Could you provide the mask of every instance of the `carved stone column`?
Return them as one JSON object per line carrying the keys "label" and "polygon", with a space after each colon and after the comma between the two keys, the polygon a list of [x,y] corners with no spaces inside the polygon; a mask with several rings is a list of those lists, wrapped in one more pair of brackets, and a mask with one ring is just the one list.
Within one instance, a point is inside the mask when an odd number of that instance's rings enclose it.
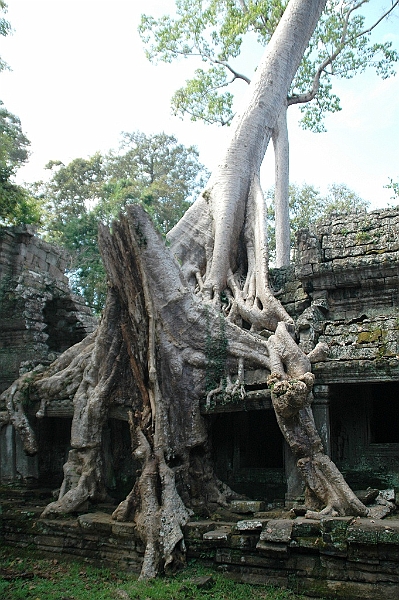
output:
{"label": "carved stone column", "polygon": [[315,385],[313,389],[313,394],[314,398],[312,408],[316,427],[321,438],[324,448],[326,454],[331,458],[331,438],[330,415],[330,390],[328,385]]}

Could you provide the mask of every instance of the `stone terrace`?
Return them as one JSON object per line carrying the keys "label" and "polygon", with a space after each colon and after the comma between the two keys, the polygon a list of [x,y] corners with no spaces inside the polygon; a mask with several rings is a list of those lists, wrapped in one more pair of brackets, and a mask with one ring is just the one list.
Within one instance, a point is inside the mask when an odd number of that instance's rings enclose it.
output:
{"label": "stone terrace", "polygon": [[[365,600],[396,600],[399,596],[399,519],[373,520],[347,517],[312,520],[301,517],[291,518],[276,512],[262,512],[262,502],[238,502],[230,507],[235,511],[235,522],[221,520],[219,514],[210,519],[193,521],[187,524],[184,530],[189,560],[194,559],[211,568],[220,569],[228,576],[242,582],[272,584],[288,588],[310,596],[339,598],[348,600],[361,597]],[[4,542],[17,547],[31,546],[43,552],[84,558],[102,564],[115,564],[122,568],[136,572],[140,570],[144,549],[132,523],[122,523],[111,520],[112,506],[99,506],[99,511],[56,519],[39,519],[39,515],[49,498],[38,490],[8,491],[1,493],[2,508],[1,531]]]}

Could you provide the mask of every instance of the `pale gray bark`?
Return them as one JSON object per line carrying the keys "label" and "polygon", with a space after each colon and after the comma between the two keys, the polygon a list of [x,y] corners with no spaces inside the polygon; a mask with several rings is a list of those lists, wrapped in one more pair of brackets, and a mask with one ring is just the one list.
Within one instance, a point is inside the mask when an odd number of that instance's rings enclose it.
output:
{"label": "pale gray bark", "polygon": [[276,250],[276,268],[287,266],[290,264],[290,250],[291,246],[290,239],[289,191],[289,145],[287,121],[287,105],[284,103],[277,120],[272,136],[275,159],[275,228]]}
{"label": "pale gray bark", "polygon": [[[204,297],[218,302],[221,293],[225,289],[229,275],[241,271],[237,255],[240,235],[245,223],[247,201],[251,189],[259,189],[259,172],[272,132],[287,96],[289,88],[315,26],[325,4],[325,0],[291,0],[267,48],[248,90],[247,99],[242,110],[236,115],[231,126],[230,140],[204,192],[168,236],[172,250],[184,266],[185,273],[192,282],[200,281],[201,291]],[[247,314],[241,316],[246,319],[253,306],[255,311],[260,301],[265,316],[264,327],[268,328],[271,321],[291,320],[273,301],[271,307],[264,306],[259,296],[267,286],[267,270],[258,282],[250,272],[247,288],[254,292],[248,298]],[[255,246],[254,253],[256,257],[263,253],[262,248]]]}

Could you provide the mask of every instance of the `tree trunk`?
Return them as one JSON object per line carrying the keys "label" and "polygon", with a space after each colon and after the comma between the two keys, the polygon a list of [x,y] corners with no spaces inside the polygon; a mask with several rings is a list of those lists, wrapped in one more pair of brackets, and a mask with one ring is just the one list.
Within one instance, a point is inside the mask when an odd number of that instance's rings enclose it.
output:
{"label": "tree trunk", "polygon": [[[310,361],[326,351],[320,346],[307,358],[294,341],[294,327],[291,319],[273,295],[268,284],[265,206],[259,182],[259,168],[293,76],[324,4],[324,0],[291,0],[253,81],[247,106],[234,121],[231,142],[204,192],[168,236],[171,248],[167,248],[140,206],[132,206],[111,229],[100,227],[99,243],[110,284],[105,312],[96,333],[62,355],[46,372],[33,374],[29,382],[29,392],[41,399],[40,415],[51,400],[73,397],[75,410],[72,428],[71,451],[64,469],[64,480],[58,500],[47,507],[43,515],[75,511],[88,499],[106,498],[100,438],[111,405],[128,404],[132,446],[136,458],[142,461],[142,470],[131,492],[112,515],[117,520],[133,519],[146,547],[141,577],[153,577],[159,570],[182,560],[185,554],[182,528],[192,509],[204,511],[225,503],[235,494],[220,482],[213,473],[207,430],[199,408],[200,400],[219,390],[228,395],[242,394],[243,369],[261,368],[269,371],[273,402],[281,429],[296,456],[314,508],[316,498],[329,512],[363,514],[367,511],[355,498],[323,451],[309,407],[313,382]],[[10,414],[19,414],[19,392],[26,383],[25,378],[5,392]],[[25,420],[19,419],[31,451],[34,447]]]}
{"label": "tree trunk", "polygon": [[276,268],[290,265],[290,250],[291,246],[290,233],[289,194],[289,144],[287,122],[287,104],[284,103],[278,117],[277,122],[273,130],[272,138],[273,142],[275,159],[275,228],[276,250]]}

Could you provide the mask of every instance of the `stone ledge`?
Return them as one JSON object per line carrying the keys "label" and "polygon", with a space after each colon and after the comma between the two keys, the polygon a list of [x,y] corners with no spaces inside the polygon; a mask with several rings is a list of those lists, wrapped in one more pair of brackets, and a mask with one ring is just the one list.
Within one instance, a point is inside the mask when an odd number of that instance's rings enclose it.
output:
{"label": "stone ledge", "polygon": [[[317,589],[319,595],[349,600],[360,597],[366,600],[395,599],[399,598],[399,519],[373,520],[344,517],[315,520],[298,517],[294,519],[268,518],[264,512],[262,517],[247,518],[235,523],[210,520],[191,521],[185,526],[184,533],[188,557],[222,569],[236,580],[289,587],[303,593],[313,595]],[[59,519],[39,519],[45,501],[40,494],[31,495],[31,505],[28,492],[17,502],[15,497],[2,502],[1,532],[5,542],[15,546],[27,546],[31,544],[42,551],[79,557],[107,564],[117,564],[122,568],[138,572],[143,558],[144,550],[133,523],[114,522],[109,514],[113,508]]]}

